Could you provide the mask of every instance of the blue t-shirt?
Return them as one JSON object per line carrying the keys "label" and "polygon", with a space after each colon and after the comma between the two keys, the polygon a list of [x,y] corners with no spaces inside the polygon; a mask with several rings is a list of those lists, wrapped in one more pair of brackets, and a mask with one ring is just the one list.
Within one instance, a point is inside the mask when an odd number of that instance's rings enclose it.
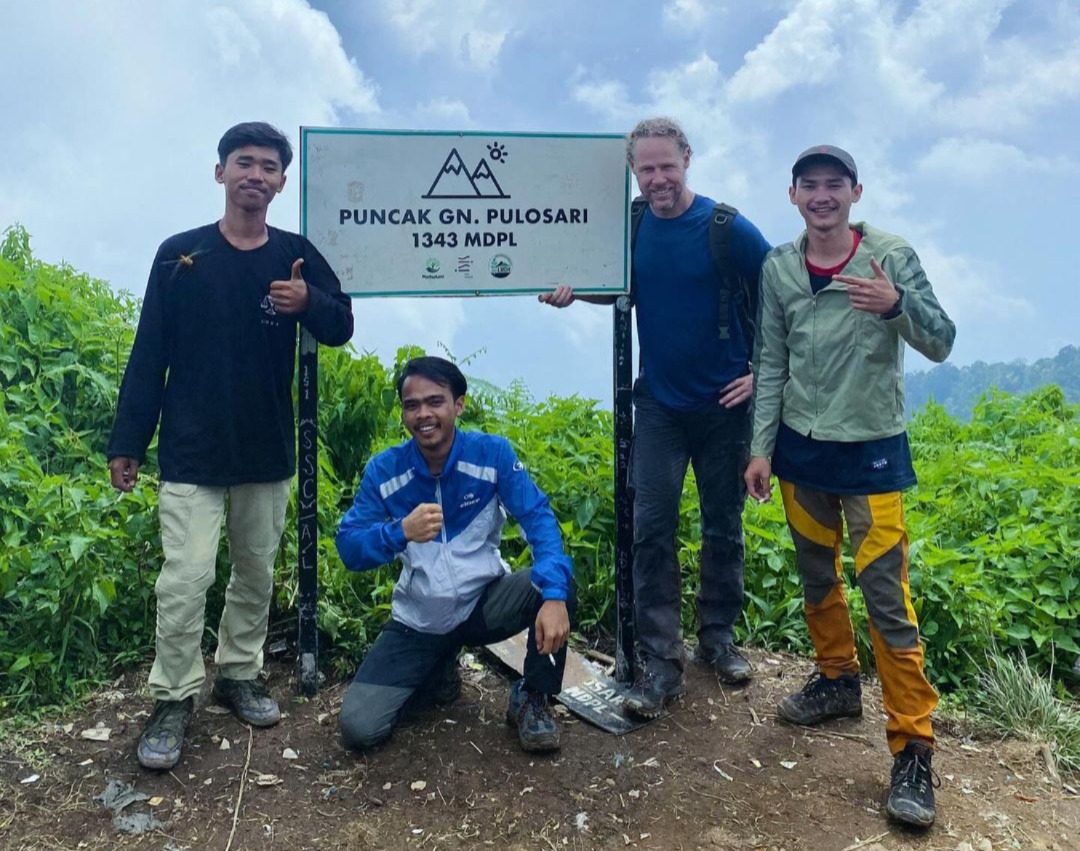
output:
{"label": "blue t-shirt", "polygon": [[[673,219],[658,218],[647,208],[643,213],[633,253],[634,292],[642,371],[652,396],[663,405],[678,410],[695,410],[715,403],[724,385],[748,373],[752,342],[738,321],[735,298],[729,300],[731,340],[721,340],[718,333],[721,283],[718,279],[709,246],[709,229],[715,201],[698,194],[686,212]],[[730,224],[733,261],[739,274],[757,281],[764,258],[771,247],[755,226],[740,213]]]}

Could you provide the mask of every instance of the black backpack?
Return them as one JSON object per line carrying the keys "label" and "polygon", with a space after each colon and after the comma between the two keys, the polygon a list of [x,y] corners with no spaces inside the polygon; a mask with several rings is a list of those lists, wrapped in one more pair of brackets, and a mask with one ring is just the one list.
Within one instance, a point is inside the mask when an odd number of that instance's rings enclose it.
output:
{"label": "black backpack", "polygon": [[[729,305],[731,297],[735,297],[737,317],[744,331],[749,360],[753,350],[760,310],[759,283],[758,278],[749,279],[741,276],[735,268],[731,248],[731,223],[738,214],[738,209],[719,201],[714,207],[709,229],[709,246],[720,287],[720,299],[718,323],[718,332],[720,340],[730,340]],[[636,236],[648,202],[642,195],[633,200],[631,208],[631,253],[636,242]]]}

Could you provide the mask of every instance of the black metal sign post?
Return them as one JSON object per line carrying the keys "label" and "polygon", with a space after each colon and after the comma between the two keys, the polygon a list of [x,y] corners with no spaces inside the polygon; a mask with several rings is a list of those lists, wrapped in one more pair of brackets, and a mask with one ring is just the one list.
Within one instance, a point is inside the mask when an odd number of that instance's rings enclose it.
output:
{"label": "black metal sign post", "polygon": [[616,631],[615,680],[624,683],[630,682],[634,675],[634,593],[632,571],[633,511],[629,483],[630,453],[633,429],[632,391],[633,373],[633,348],[631,328],[631,304],[629,296],[618,296],[614,306],[613,340],[615,487],[615,584],[617,618]]}
{"label": "black metal sign post", "polygon": [[300,328],[299,361],[298,447],[297,458],[298,470],[297,513],[298,535],[298,634],[297,679],[299,692],[306,696],[314,696],[318,687],[318,640],[317,627],[318,567],[317,442],[318,371],[317,342],[308,329]]}

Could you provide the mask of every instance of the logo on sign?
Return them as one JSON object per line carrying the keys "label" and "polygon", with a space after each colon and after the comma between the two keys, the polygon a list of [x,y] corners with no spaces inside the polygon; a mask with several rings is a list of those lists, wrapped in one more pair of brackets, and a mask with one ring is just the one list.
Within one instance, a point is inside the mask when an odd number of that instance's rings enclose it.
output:
{"label": "logo on sign", "polygon": [[[493,172],[487,157],[482,157],[471,171],[456,148],[452,148],[427,192],[420,197],[427,199],[507,199],[512,196],[504,192]],[[490,160],[499,163],[505,162],[508,156],[505,146],[495,141],[487,145]]]}
{"label": "logo on sign", "polygon": [[426,280],[439,280],[445,277],[443,274],[439,274],[441,267],[440,261],[434,257],[428,257],[424,266],[424,272],[421,277]]}
{"label": "logo on sign", "polygon": [[454,270],[457,273],[462,275],[466,278],[472,278],[472,269],[474,261],[471,255],[466,255],[457,257],[457,263]]}
{"label": "logo on sign", "polygon": [[489,269],[492,276],[500,279],[508,277],[511,273],[512,267],[512,263],[509,257],[503,254],[498,254],[493,256],[489,264]]}

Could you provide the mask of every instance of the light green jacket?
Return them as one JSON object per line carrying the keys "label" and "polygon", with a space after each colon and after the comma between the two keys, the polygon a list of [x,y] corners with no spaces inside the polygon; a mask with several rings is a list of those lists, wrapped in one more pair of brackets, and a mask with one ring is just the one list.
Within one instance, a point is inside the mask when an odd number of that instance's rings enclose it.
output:
{"label": "light green jacket", "polygon": [[813,295],[805,263],[806,231],[795,242],[776,247],[766,256],[762,271],[762,313],[757,340],[752,456],[772,457],[780,421],[801,434],[824,440],[856,442],[893,436],[904,431],[904,350],[906,342],[935,363],[946,359],[955,339],[955,326],[938,302],[913,249],[901,238],[860,223],[851,225],[863,234],[855,254],[842,271],[844,275],[873,278],[869,257],[875,257],[902,296],[900,315],[887,319],[852,308],[845,283],[833,282]]}

